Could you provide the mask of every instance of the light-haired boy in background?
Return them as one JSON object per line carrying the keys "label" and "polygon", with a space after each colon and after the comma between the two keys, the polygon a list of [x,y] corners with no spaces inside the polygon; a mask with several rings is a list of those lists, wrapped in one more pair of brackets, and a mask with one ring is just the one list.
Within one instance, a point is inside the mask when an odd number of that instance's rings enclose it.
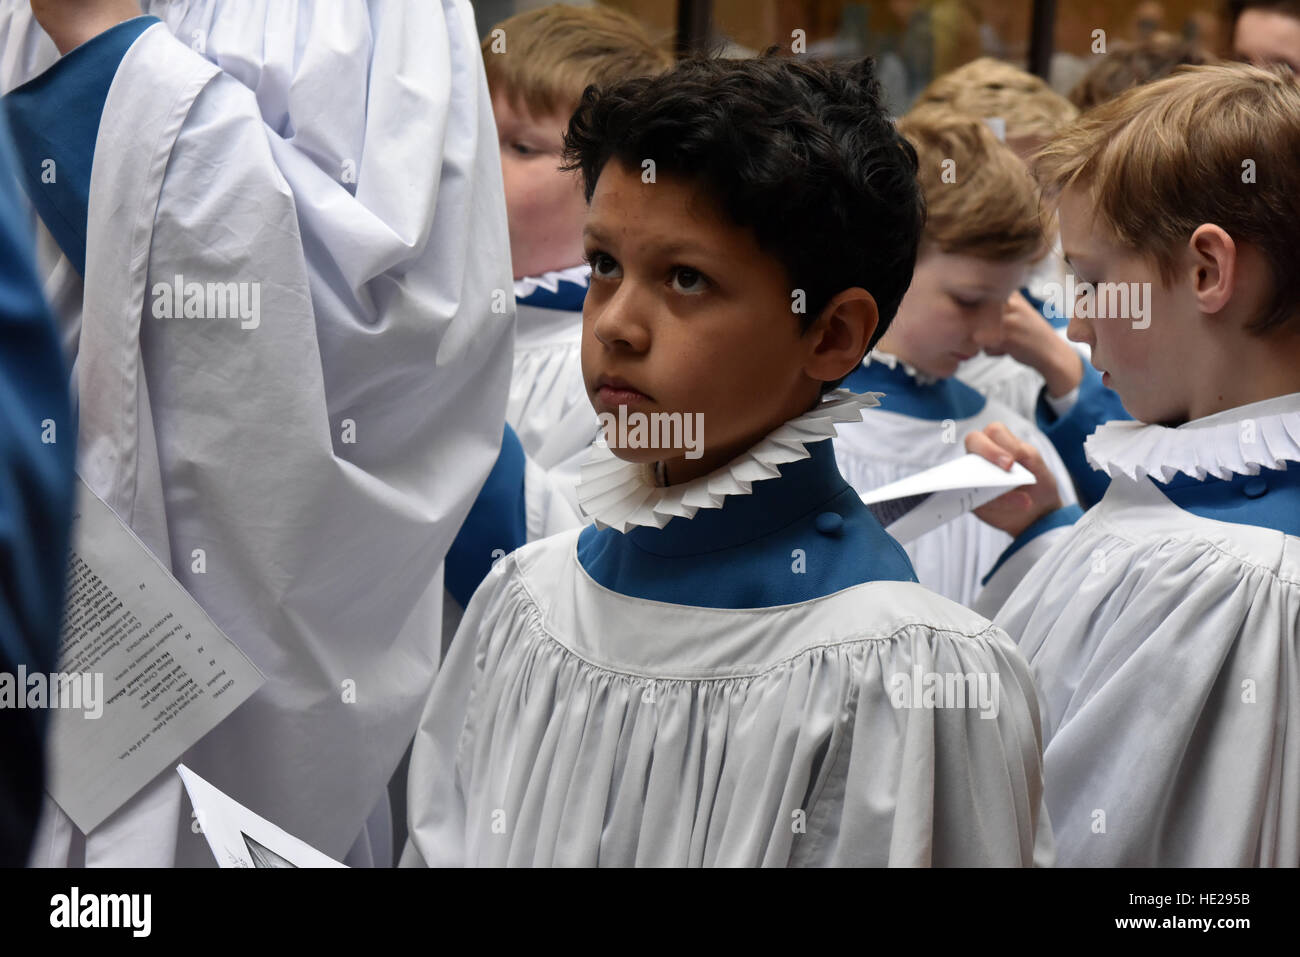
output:
{"label": "light-haired boy in background", "polygon": [[633,17],[608,7],[555,4],[509,17],[489,31],[481,46],[499,137],[509,224],[517,313],[515,358],[507,418],[527,453],[542,469],[553,469],[587,447],[596,433],[596,424],[583,388],[579,357],[582,306],[591,270],[584,260],[581,230],[586,211],[580,176],[559,170],[564,132],[585,88],[659,73],[671,67],[671,58]]}
{"label": "light-haired boy in background", "polygon": [[[962,364],[957,376],[982,393],[1001,400],[1024,417],[1032,420],[1045,380],[1057,378],[1043,372],[1074,361],[1064,350],[1072,348],[1063,340],[1065,318],[1042,309],[1050,283],[1061,283],[1066,270],[1054,235],[1027,276],[1023,289],[1007,302],[1008,343],[987,343],[982,353]],[[941,105],[959,113],[985,121],[1026,165],[1033,153],[1079,114],[1076,108],[1036,76],[998,59],[982,57],[935,79],[919,96],[916,106]],[[1061,331],[1054,344],[1046,334],[1048,323]]]}
{"label": "light-haired boy in background", "polygon": [[580,235],[587,208],[579,175],[559,170],[565,130],[586,86],[602,87],[625,79],[662,73],[672,65],[671,57],[632,16],[603,6],[580,7],[554,4],[512,16],[489,29],[481,46],[497,129],[508,216],[517,321],[512,374],[501,453],[446,560],[446,589],[456,604],[447,601],[443,640],[450,640],[462,609],[495,560],[524,543],[581,524],[576,493],[579,470],[599,429],[584,388],[580,362],[582,310],[590,279]]}
{"label": "light-haired boy in background", "polygon": [[[834,444],[844,476],[862,493],[963,456],[962,436],[1002,420],[1020,437],[1036,446],[1068,489],[1069,475],[1048,441],[1032,423],[997,398],[984,396],[953,374],[985,345],[1003,340],[1004,306],[1043,247],[1037,192],[1027,169],[980,120],[934,105],[914,109],[897,124],[918,154],[918,177],[927,207],[927,220],[915,271],[894,323],[845,384],[855,392],[885,392],[881,407],[868,421],[844,426]],[[967,514],[905,544],[921,583],[953,600],[970,605],[1010,538]]]}

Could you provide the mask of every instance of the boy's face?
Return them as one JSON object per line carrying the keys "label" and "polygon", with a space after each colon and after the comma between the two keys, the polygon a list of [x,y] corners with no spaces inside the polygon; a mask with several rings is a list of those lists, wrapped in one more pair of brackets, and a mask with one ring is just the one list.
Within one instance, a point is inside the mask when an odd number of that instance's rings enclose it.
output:
{"label": "boy's face", "polygon": [[1020,287],[1029,265],[1028,260],[999,262],[968,255],[945,253],[927,245],[918,258],[913,278],[891,326],[879,348],[899,356],[922,372],[936,378],[952,377],[961,363],[987,347],[999,347],[1003,338],[1003,311],[1010,296]]}
{"label": "boy's face", "polygon": [[784,422],[808,410],[818,398],[821,383],[803,372],[816,337],[800,335],[799,316],[792,311],[792,289],[783,265],[760,249],[752,233],[727,221],[698,186],[687,180],[659,173],[656,183],[643,183],[641,174],[612,159],[603,169],[593,195],[583,237],[593,273],[584,309],[582,364],[588,394],[597,413],[617,416],[621,405],[630,413],[702,413],[703,456],[690,460],[680,451],[619,447],[619,438],[607,435],[611,447],[623,460],[644,462],[665,461],[670,482],[679,483],[720,468]]}
{"label": "boy's face", "polygon": [[[1191,282],[1166,286],[1154,261],[1121,246],[1095,221],[1093,201],[1085,190],[1069,186],[1060,197],[1059,213],[1063,251],[1076,283],[1125,283],[1131,305],[1137,293],[1146,309],[1143,317],[1130,305],[1127,315],[1100,317],[1102,298],[1109,299],[1109,293],[1097,295],[1092,317],[1079,314],[1086,311],[1077,297],[1067,333],[1069,339],[1090,345],[1092,366],[1103,372],[1103,383],[1118,392],[1127,411],[1140,421],[1151,423],[1178,423],[1187,417],[1201,351],[1211,346],[1198,340],[1199,309]],[[1107,313],[1121,311],[1107,307]]]}
{"label": "boy's face", "polygon": [[582,259],[581,229],[586,210],[580,175],[576,172],[563,173],[559,169],[568,116],[557,114],[536,118],[514,107],[506,96],[493,96],[493,108],[499,139],[502,169],[508,216],[512,263],[515,279],[579,265]]}

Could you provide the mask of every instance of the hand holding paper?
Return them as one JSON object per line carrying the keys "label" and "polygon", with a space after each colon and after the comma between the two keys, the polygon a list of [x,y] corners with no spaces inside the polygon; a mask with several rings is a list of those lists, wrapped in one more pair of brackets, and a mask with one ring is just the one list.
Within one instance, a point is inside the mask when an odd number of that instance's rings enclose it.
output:
{"label": "hand holding paper", "polygon": [[1008,472],[978,455],[969,454],[861,495],[861,498],[889,533],[900,543],[906,543],[999,496],[1005,489],[1030,484],[1035,480],[1029,469],[1013,464]]}
{"label": "hand holding paper", "polygon": [[1009,470],[1021,465],[1033,475],[1034,483],[999,496],[976,510],[975,515],[987,523],[1015,537],[1040,518],[1063,506],[1056,482],[1036,448],[1013,435],[1003,424],[994,421],[983,430],[967,434],[965,441],[967,451],[979,455],[1003,469]]}

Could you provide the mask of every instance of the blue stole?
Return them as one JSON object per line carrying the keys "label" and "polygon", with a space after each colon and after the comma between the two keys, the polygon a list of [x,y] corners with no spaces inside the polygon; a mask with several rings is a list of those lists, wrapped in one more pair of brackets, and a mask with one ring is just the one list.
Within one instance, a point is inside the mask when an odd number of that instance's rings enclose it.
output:
{"label": "blue stole", "polygon": [[448,552],[444,566],[444,583],[447,590],[464,609],[496,560],[526,543],[525,453],[513,429],[507,424],[504,428],[502,445],[497,459]]}
{"label": "blue stole", "polygon": [[98,130],[108,92],[123,56],[143,31],[159,21],[156,17],[142,16],[118,24],[67,53],[41,75],[18,87],[4,98],[13,129],[21,181],[42,221],[80,276],[84,277],[90,179]]}
{"label": "blue stole", "polygon": [[580,535],[576,552],[583,568],[598,584],[621,594],[673,604],[715,608],[751,608],[770,607],[812,600],[868,581],[917,581],[911,563],[901,546],[889,536],[838,471],[831,440],[809,444],[810,458],[780,466],[781,477],[753,482],[751,495],[728,496],[720,509],[700,509],[691,519],[673,518],[661,529],[639,526],[625,533],[588,526]]}

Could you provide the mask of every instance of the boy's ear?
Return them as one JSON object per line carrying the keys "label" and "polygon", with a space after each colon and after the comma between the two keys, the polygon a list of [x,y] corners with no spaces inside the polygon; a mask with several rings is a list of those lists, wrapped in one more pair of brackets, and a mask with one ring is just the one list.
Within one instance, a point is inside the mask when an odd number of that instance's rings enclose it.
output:
{"label": "boy's ear", "polygon": [[807,332],[812,346],[804,364],[804,371],[810,378],[824,382],[837,381],[852,372],[862,360],[880,319],[877,304],[871,294],[859,287],[853,287],[840,292],[828,302]]}
{"label": "boy's ear", "polygon": [[1196,228],[1188,242],[1195,294],[1200,312],[1211,315],[1218,313],[1226,307],[1238,290],[1239,274],[1239,248],[1230,235],[1218,225],[1206,223]]}

